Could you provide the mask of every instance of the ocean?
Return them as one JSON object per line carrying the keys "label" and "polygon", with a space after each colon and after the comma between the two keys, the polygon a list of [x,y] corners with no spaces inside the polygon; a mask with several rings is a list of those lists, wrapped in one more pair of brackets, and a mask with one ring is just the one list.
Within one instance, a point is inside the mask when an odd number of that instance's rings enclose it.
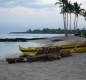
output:
{"label": "ocean", "polygon": [[[8,56],[21,53],[19,49],[19,45],[23,46],[24,47],[34,47],[32,46],[36,47],[40,47],[44,45],[45,44],[40,43],[36,42],[38,43],[29,41],[27,42],[0,42],[0,59],[4,58]],[[55,36],[60,36],[65,34],[0,34],[0,38],[31,38],[29,39],[34,38],[47,38]]]}

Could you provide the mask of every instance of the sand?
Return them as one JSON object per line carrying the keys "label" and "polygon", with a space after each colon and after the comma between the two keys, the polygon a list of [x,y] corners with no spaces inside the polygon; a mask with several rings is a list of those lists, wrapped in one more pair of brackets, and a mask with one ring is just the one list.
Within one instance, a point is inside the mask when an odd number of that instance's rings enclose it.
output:
{"label": "sand", "polygon": [[85,70],[86,66],[86,53],[82,53],[84,54],[73,54],[73,56],[71,57],[62,58],[61,60],[57,60],[48,62],[37,62],[27,63],[29,62],[24,63],[8,64],[7,65],[6,61],[2,60],[0,62],[0,80],[86,80],[86,68]]}
{"label": "sand", "polygon": [[[34,62],[30,63],[26,62],[23,63],[9,64],[4,60],[0,60],[0,80],[86,80],[86,68],[85,70],[86,66],[86,53],[77,53],[73,54],[73,56],[64,58],[63,58],[60,60],[51,61],[47,62]],[[54,44],[58,45],[62,43],[63,42],[64,44],[67,43],[72,43],[72,41],[75,42],[82,42],[86,40],[85,38],[79,37],[71,37],[67,38],[63,37],[58,37],[61,39],[63,39],[63,41],[57,42],[53,42],[55,43]],[[52,40],[54,40],[58,38],[54,37],[49,39],[41,41],[39,41],[43,43],[46,42],[50,43],[51,41],[53,44]]]}

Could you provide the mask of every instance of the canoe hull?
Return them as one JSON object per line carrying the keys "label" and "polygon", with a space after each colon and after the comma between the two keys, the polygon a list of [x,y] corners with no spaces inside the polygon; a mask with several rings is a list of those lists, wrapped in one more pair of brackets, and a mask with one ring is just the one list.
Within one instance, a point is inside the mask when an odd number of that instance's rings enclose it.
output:
{"label": "canoe hull", "polygon": [[82,53],[86,52],[86,47],[81,47],[83,48],[77,48],[75,52],[78,53]]}
{"label": "canoe hull", "polygon": [[74,48],[70,48],[68,49],[62,49],[60,50],[61,52],[66,51],[70,51],[72,53],[76,52],[75,51],[75,49]]}
{"label": "canoe hull", "polygon": [[68,50],[73,53],[82,53],[86,52],[86,43],[77,43],[79,44],[74,44],[62,45],[61,47],[61,51],[67,51]]}
{"label": "canoe hull", "polygon": [[23,54],[28,55],[36,55],[36,54],[38,50],[38,48],[24,48],[20,46],[19,45],[19,49],[22,53],[23,51]]}

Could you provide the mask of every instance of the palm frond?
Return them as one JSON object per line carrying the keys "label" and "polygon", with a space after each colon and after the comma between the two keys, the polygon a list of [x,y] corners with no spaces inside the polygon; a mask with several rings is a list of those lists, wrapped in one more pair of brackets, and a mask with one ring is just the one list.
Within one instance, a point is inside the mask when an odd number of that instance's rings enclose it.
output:
{"label": "palm frond", "polygon": [[62,4],[61,2],[57,2],[53,5]]}

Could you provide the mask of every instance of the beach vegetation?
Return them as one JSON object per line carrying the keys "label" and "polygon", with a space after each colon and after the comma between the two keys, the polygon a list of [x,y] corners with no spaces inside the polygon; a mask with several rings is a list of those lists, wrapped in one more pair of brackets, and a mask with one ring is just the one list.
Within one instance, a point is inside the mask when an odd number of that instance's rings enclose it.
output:
{"label": "beach vegetation", "polygon": [[[44,28],[42,29],[32,29],[34,30],[30,29],[29,29],[24,32],[11,32],[9,33],[16,34],[65,34],[65,30],[61,28],[55,29]],[[77,29],[77,32],[82,34],[85,33],[86,33],[86,29],[84,28],[82,29]],[[75,30],[73,29],[69,30],[68,29],[68,34],[71,34],[69,33],[74,34]]]}
{"label": "beach vegetation", "polygon": [[78,31],[77,30],[77,26],[79,14],[80,16],[84,10],[83,8],[82,10],[80,6],[83,4],[79,4],[76,2],[72,4],[75,4],[73,5],[74,9],[73,7],[75,16],[74,25],[74,30]]}
{"label": "beach vegetation", "polygon": [[[65,0],[57,0],[59,1],[55,3],[55,5],[59,4],[60,9],[61,7],[61,12],[59,13],[63,14],[63,19],[64,25],[65,35],[67,38],[68,34],[68,29],[70,29],[70,31],[69,33],[71,34],[71,15],[72,13],[75,14],[74,23],[74,31],[75,29],[74,34],[78,32],[77,31],[78,27],[77,28],[78,19],[79,15],[81,15],[85,17],[85,21],[86,19],[86,10],[81,8],[81,4],[82,6],[81,2],[79,5],[77,2],[71,3],[71,1]],[[68,24],[69,26],[68,22],[69,24],[68,20],[69,22],[68,18],[69,20],[68,16],[69,16],[68,14],[70,14],[70,24],[70,28],[69,28]]]}

